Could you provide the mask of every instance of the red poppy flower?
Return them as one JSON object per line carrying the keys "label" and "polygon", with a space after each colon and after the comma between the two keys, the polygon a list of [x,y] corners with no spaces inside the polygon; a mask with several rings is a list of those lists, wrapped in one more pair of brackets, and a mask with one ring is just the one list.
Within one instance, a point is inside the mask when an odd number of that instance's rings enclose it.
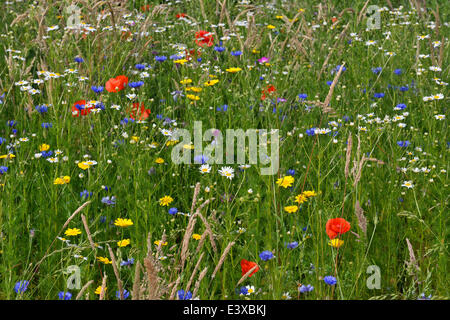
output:
{"label": "red poppy flower", "polygon": [[81,113],[81,116],[84,116],[90,113],[94,106],[91,106],[87,107],[86,105],[86,101],[84,100],[78,100],[80,101],[76,101],[72,107],[72,116],[75,117],[79,117]]}
{"label": "red poppy flower", "polygon": [[262,93],[261,100],[265,100],[266,98],[266,93],[269,94],[270,94],[276,91],[276,88],[272,85],[268,85],[266,89],[262,90]]}
{"label": "red poppy flower", "polygon": [[213,45],[214,38],[213,37],[212,33],[209,32],[204,30],[199,30],[201,31],[196,32],[195,36],[196,40],[195,41],[197,44],[198,45],[202,47],[206,44],[209,47]]}
{"label": "red poppy flower", "polygon": [[150,10],[150,5],[148,4],[146,5],[141,6],[142,13],[143,12],[145,12]]}
{"label": "red poppy flower", "polygon": [[149,109],[145,109],[145,107],[143,103],[139,104],[140,103],[133,103],[130,114],[130,119],[131,117],[134,121],[138,116],[138,120],[143,120],[147,119],[150,115],[151,114],[151,110]]}
{"label": "red poppy flower", "polygon": [[128,82],[128,78],[127,77],[123,75],[120,75],[115,78],[112,78],[107,81],[105,87],[108,92],[117,92],[123,90],[125,86]]}
{"label": "red poppy flower", "polygon": [[176,14],[176,18],[178,19],[186,17],[186,14],[184,13],[178,13],[180,14]]}
{"label": "red poppy flower", "polygon": [[326,226],[326,232],[330,239],[334,239],[335,238],[339,235],[343,234],[349,231],[351,226],[349,222],[342,218],[335,218],[327,221]]}
{"label": "red poppy flower", "polygon": [[250,270],[254,267],[257,266],[256,269],[248,276],[250,277],[259,270],[259,266],[254,262],[248,261],[244,259],[241,260],[241,264],[242,276],[243,276]]}

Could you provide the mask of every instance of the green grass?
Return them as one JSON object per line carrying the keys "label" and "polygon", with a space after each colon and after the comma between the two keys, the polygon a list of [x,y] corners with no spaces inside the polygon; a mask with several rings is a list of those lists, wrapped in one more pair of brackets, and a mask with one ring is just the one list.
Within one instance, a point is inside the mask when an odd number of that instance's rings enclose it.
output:
{"label": "green grass", "polygon": [[[112,247],[117,263],[132,257],[135,264],[117,267],[125,289],[131,292],[135,281],[145,288],[142,298],[148,297],[147,268],[141,268],[141,279],[135,279],[136,263],[144,264],[150,238],[152,262],[156,267],[162,299],[170,299],[172,291],[186,289],[199,257],[203,255],[191,285],[192,293],[202,270],[206,270],[196,295],[201,299],[281,299],[287,292],[294,299],[417,299],[423,293],[437,299],[449,298],[448,255],[449,222],[448,193],[448,121],[435,119],[438,114],[448,116],[448,19],[449,4],[433,0],[420,17],[408,1],[391,1],[394,7],[404,6],[400,13],[381,11],[381,29],[366,30],[367,17],[357,18],[365,2],[339,1],[320,10],[312,1],[274,1],[273,9],[262,1],[252,1],[253,8],[228,0],[223,10],[212,1],[203,0],[204,18],[199,1],[190,0],[168,6],[146,1],[129,1],[124,9],[95,2],[78,3],[83,21],[97,29],[85,36],[66,30],[68,1],[48,1],[35,6],[30,2],[12,2],[1,11],[0,88],[4,93],[0,110],[0,155],[14,154],[15,158],[0,158],[0,165],[9,168],[0,178],[0,299],[57,299],[59,291],[71,291],[73,300],[80,290],[67,289],[67,268],[74,264],[80,267],[81,285],[94,281],[86,290],[89,299],[99,299],[94,292],[107,274],[106,299],[115,299],[118,288],[112,265],[99,262],[95,257],[111,257],[106,246]],[[159,129],[185,128],[193,132],[194,121],[202,121],[203,130],[217,128],[225,135],[226,129],[278,129],[280,133],[280,169],[276,175],[260,175],[260,163],[242,171],[234,163],[235,175],[230,181],[217,172],[226,165],[212,164],[210,174],[200,174],[198,164],[178,165],[171,161],[172,147]],[[169,208],[176,207],[181,212],[190,214],[195,184],[201,185],[197,206],[211,200],[200,212],[212,228],[216,250],[210,241],[190,239],[185,267],[180,269],[182,244],[190,216],[168,214]],[[340,237],[345,243],[338,249],[330,246],[325,226],[329,219],[343,217],[351,224],[351,230]],[[117,75],[127,75],[129,82],[144,81],[144,85],[134,90],[127,86],[123,91],[94,93],[90,86],[102,86]],[[360,181],[354,185],[355,175],[345,176],[347,139],[352,134],[351,170],[364,156],[380,160],[364,162]],[[79,117],[72,117],[72,105],[82,99],[102,101],[105,110]],[[334,90],[330,104],[333,113],[325,113],[310,101],[325,101],[337,64],[346,66]],[[129,116],[132,102],[142,102],[152,113],[145,123],[120,122]],[[175,64],[170,57],[179,53],[174,44],[184,44],[188,50],[202,50],[184,65]],[[260,270],[237,287],[241,275],[240,259],[257,262]],[[43,143],[63,152],[56,164],[35,156]],[[368,289],[366,269],[373,264],[380,268],[381,288]],[[302,204],[296,213],[286,213],[284,207],[295,204],[295,197],[308,189],[318,194]],[[214,46],[199,48],[194,39],[198,30],[213,31]],[[250,8],[255,20],[249,27],[228,25],[242,12]],[[66,220],[87,200],[79,196],[84,189],[92,193],[89,204],[62,230]],[[364,234],[354,210],[358,200],[368,221]],[[293,186],[285,189],[275,182],[295,169]],[[313,127],[330,128],[335,134],[309,136],[305,131]],[[92,250],[80,216],[86,216],[93,241],[102,247]],[[32,96],[15,83],[24,79],[41,92]],[[65,75],[33,85],[33,79],[44,79],[41,70]],[[30,280],[26,291],[18,295],[13,289],[18,280]],[[235,241],[215,277],[211,277],[226,247]],[[117,218],[131,219],[134,225],[121,229],[113,224]],[[207,227],[199,217],[192,233],[203,235]],[[177,13],[185,13],[199,24],[195,26],[175,17]],[[91,159],[98,163],[84,171],[76,163]],[[240,297],[241,286],[254,286],[256,293]],[[223,43],[224,52],[214,51],[221,37],[236,33]],[[439,5],[440,27],[428,28],[434,17]],[[63,236],[68,227],[81,229],[80,236]],[[262,101],[262,91],[272,84],[277,90]],[[174,200],[169,206],[160,206],[159,199],[169,194]],[[322,279],[329,274],[337,278],[336,286],[328,286]],[[167,242],[157,257],[156,241],[164,236]],[[69,175],[70,183],[54,186],[54,179]],[[344,12],[333,29],[331,20],[349,6],[355,10]],[[268,249],[275,257],[265,262],[258,255]],[[150,64],[144,79],[135,64]],[[314,291],[299,294],[298,286],[312,284]],[[289,22],[276,16],[292,18],[303,8],[289,31]],[[115,206],[104,205],[102,198],[115,196]],[[211,87],[203,86],[211,75],[220,81]],[[443,94],[444,98],[425,102],[422,97]],[[115,13],[97,23],[97,14],[111,12]],[[131,245],[119,248],[117,241],[130,238]],[[48,112],[40,114],[34,107],[48,104]],[[243,69],[235,74],[224,71],[232,66]],[[178,89],[185,95],[175,100],[171,94]],[[187,94],[199,95],[200,100],[191,103]],[[203,88],[199,93],[184,90],[190,86]],[[262,56],[271,58],[268,65],[257,62]],[[285,243],[297,241],[299,246],[290,250]],[[411,141],[407,148],[399,147],[397,141]],[[412,181],[414,188],[402,187],[403,181]],[[393,110],[397,104],[406,104],[406,110]],[[306,103],[298,99],[300,93],[308,94]],[[56,237],[60,236],[78,246],[70,246]],[[237,20],[252,21],[244,12]],[[101,30],[115,23],[117,31]],[[185,86],[179,82],[189,77],[193,82]],[[348,22],[348,27],[341,41],[337,39]],[[142,12],[142,7],[149,2],[151,11]],[[321,71],[329,52],[333,50],[326,67]],[[164,62],[155,61],[155,56],[167,56]],[[52,128],[42,129],[41,123],[52,123]],[[133,92],[137,95],[132,101],[125,96]],[[429,66],[439,66],[442,71],[431,71]],[[414,258],[410,254],[406,238],[410,241]],[[378,41],[374,46],[365,45],[368,40]],[[374,93],[385,93],[383,98],[374,98]],[[393,118],[408,111],[403,120]],[[78,56],[85,60],[80,64],[73,60]],[[14,127],[7,125],[10,120],[17,121]],[[240,57],[230,54],[241,49]],[[46,31],[56,24],[59,30]],[[433,41],[443,42],[433,49]],[[371,70],[382,66],[380,74]],[[430,37],[418,42],[419,35]],[[64,70],[77,69],[76,75]],[[227,111],[216,110],[227,104]],[[417,58],[417,53],[430,57]]]}

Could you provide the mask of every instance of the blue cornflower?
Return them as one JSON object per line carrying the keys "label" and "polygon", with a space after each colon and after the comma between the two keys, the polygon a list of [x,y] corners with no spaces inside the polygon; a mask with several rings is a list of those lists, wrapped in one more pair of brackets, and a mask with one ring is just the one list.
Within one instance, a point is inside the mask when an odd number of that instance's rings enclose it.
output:
{"label": "blue cornflower", "polygon": [[1,137],[0,138],[0,145],[2,145],[5,141],[6,143],[6,139]]}
{"label": "blue cornflower", "polygon": [[177,293],[179,300],[191,300],[192,298],[192,293],[189,291],[186,292],[182,289],[181,289],[177,291]]}
{"label": "blue cornflower", "polygon": [[197,164],[204,164],[210,159],[206,156],[202,155],[198,155],[194,157],[194,163]]}
{"label": "blue cornflower", "polygon": [[37,112],[38,111],[40,113],[44,113],[48,112],[48,107],[46,105],[42,105],[42,106],[37,105],[35,108]]}
{"label": "blue cornflower", "polygon": [[163,62],[168,59],[167,58],[166,56],[155,56],[155,60],[159,62]]}
{"label": "blue cornflower", "polygon": [[403,148],[405,148],[409,146],[410,145],[410,141],[406,140],[404,141],[397,141],[397,145]]}
{"label": "blue cornflower", "polygon": [[288,170],[287,171],[287,175],[289,175],[294,176],[296,172],[294,169],[290,169]]}
{"label": "blue cornflower", "polygon": [[131,258],[129,259],[125,261],[125,260],[120,263],[120,266],[125,266],[134,264],[134,258]]}
{"label": "blue cornflower", "polygon": [[53,152],[50,150],[46,151],[42,151],[41,154],[42,157],[47,158],[53,155]]}
{"label": "blue cornflower", "polygon": [[157,114],[156,117],[157,119],[162,120],[164,116],[161,114]]}
{"label": "blue cornflower", "polygon": [[2,174],[2,175],[6,173],[8,169],[8,167],[4,166],[0,166],[0,174]]}
{"label": "blue cornflower", "polygon": [[[331,74],[337,73],[341,67],[341,65],[337,65],[331,72]],[[342,72],[346,71],[348,69],[344,66],[342,70]]]}
{"label": "blue cornflower", "polygon": [[146,68],[145,64],[136,64],[135,67],[136,69],[141,70],[145,69]]}
{"label": "blue cornflower", "polygon": [[422,293],[419,297],[418,300],[431,300],[432,296],[431,293],[428,297],[424,294],[426,293]]}
{"label": "blue cornflower", "polygon": [[408,91],[409,89],[409,87],[407,86],[401,86],[399,90],[402,92]]}
{"label": "blue cornflower", "polygon": [[225,47],[220,46],[216,46],[215,45],[214,50],[220,53],[224,51],[225,49]]}
{"label": "blue cornflower", "polygon": [[169,58],[172,60],[179,60],[183,58],[182,56],[176,55],[171,55]]}
{"label": "blue cornflower", "polygon": [[104,87],[100,86],[91,86],[91,89],[96,93],[101,93],[104,89]]}
{"label": "blue cornflower", "polygon": [[125,125],[129,123],[130,122],[134,122],[135,120],[131,118],[125,118],[121,120],[120,123],[120,124]]}
{"label": "blue cornflower", "polygon": [[382,98],[386,95],[383,93],[374,93],[374,97],[377,98]]}
{"label": "blue cornflower", "polygon": [[306,130],[306,134],[310,136],[314,136],[315,134],[315,127],[311,128]]}
{"label": "blue cornflower", "polygon": [[92,196],[93,193],[91,192],[86,191],[88,190],[82,190],[84,191],[80,192],[80,197],[83,198],[87,199],[88,198],[91,196]]}
{"label": "blue cornflower", "polygon": [[333,276],[325,276],[323,280],[324,280],[325,283],[331,286],[336,284],[337,282],[336,278]]}
{"label": "blue cornflower", "polygon": [[375,67],[377,68],[372,68],[372,72],[375,74],[379,74],[382,70],[382,67]]}
{"label": "blue cornflower", "polygon": [[308,284],[309,285],[304,285],[300,286],[298,290],[299,290],[300,293],[307,293],[313,291],[314,287],[312,285]]}
{"label": "blue cornflower", "polygon": [[41,127],[45,129],[52,128],[52,123],[47,123],[45,122],[41,124]]}
{"label": "blue cornflower", "polygon": [[236,51],[231,51],[231,55],[236,56],[238,56],[242,55],[242,52],[238,50]]}
{"label": "blue cornflower", "polygon": [[176,207],[173,207],[169,209],[168,212],[170,215],[174,215],[177,214],[178,210]]}
{"label": "blue cornflower", "polygon": [[101,201],[103,201],[101,202],[107,205],[113,205],[111,206],[115,205],[116,201],[115,203],[116,199],[115,196],[109,197],[110,196],[104,197],[103,197]]}
{"label": "blue cornflower", "polygon": [[240,288],[239,294],[242,295],[247,295],[248,293],[248,288],[245,286],[244,286]]}
{"label": "blue cornflower", "polygon": [[7,120],[7,125],[10,127],[15,127],[17,123],[15,120],[9,120],[8,122]]}
{"label": "blue cornflower", "polygon": [[[128,298],[130,294],[130,292],[128,290],[124,289],[123,292],[123,298],[124,300]],[[116,297],[119,299],[121,299],[120,294],[120,292],[118,291],[116,291]]]}
{"label": "blue cornflower", "polygon": [[394,72],[396,75],[401,75],[403,73],[402,69],[395,69]]}
{"label": "blue cornflower", "polygon": [[259,256],[263,261],[271,260],[270,259],[274,258],[274,256],[272,252],[268,250],[264,251],[259,254]]}
{"label": "blue cornflower", "polygon": [[296,248],[298,246],[298,242],[296,241],[289,243],[286,244],[287,248],[292,249]]}
{"label": "blue cornflower", "polygon": [[29,281],[25,280],[21,280],[16,283],[14,287],[14,291],[17,293],[22,293],[26,291],[29,284]]}
{"label": "blue cornflower", "polygon": [[329,86],[331,86],[331,85],[333,81],[328,81],[325,83]]}
{"label": "blue cornflower", "polygon": [[397,104],[394,108],[394,110],[402,110],[406,108],[406,104],[400,103],[402,104]]}
{"label": "blue cornflower", "polygon": [[304,93],[302,93],[298,95],[299,99],[302,100],[306,99],[308,95]]}
{"label": "blue cornflower", "polygon": [[218,111],[222,111],[224,112],[228,110],[228,105],[224,104],[226,105],[220,106],[222,107],[217,107],[216,110]]}
{"label": "blue cornflower", "polygon": [[59,301],[60,300],[71,300],[72,296],[73,295],[69,292],[60,291],[58,294]]}
{"label": "blue cornflower", "polygon": [[74,60],[75,62],[80,63],[84,62],[84,59],[80,57],[75,57]]}
{"label": "blue cornflower", "polygon": [[143,81],[139,81],[137,82],[131,82],[127,85],[132,88],[137,88],[143,85],[144,83]]}

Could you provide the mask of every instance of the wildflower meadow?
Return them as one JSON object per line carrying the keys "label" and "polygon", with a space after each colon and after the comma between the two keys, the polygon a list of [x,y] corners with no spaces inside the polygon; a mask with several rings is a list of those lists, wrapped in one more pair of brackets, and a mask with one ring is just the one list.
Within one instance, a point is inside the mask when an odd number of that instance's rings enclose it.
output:
{"label": "wildflower meadow", "polygon": [[414,0],[361,1],[299,0],[187,0],[153,1],[48,0],[36,1],[2,0],[0,15],[0,300],[428,300],[449,299],[449,156],[448,116],[449,2]]}

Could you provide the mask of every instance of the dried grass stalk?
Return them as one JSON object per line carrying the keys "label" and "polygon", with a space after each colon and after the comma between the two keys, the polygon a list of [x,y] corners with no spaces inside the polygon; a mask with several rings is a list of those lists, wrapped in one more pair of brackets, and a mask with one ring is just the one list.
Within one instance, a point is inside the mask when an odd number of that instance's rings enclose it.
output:
{"label": "dried grass stalk", "polygon": [[132,294],[132,300],[140,300],[140,273],[141,265],[139,261],[138,261],[135,268],[135,273],[133,285]]}
{"label": "dried grass stalk", "polygon": [[205,276],[207,272],[208,268],[209,267],[205,267],[200,274],[198,279],[195,285],[193,293],[193,295],[194,299],[197,295],[200,285],[200,284],[202,280]]}
{"label": "dried grass stalk", "polygon": [[252,272],[260,266],[256,265],[253,267],[243,275],[236,285],[236,287],[238,286],[248,278],[251,273],[252,275]]}
{"label": "dried grass stalk", "polygon": [[148,281],[148,299],[151,300],[158,300],[160,297],[160,291],[159,280],[158,276],[157,269],[155,266],[154,261],[152,256],[147,256],[144,260],[144,265],[146,269]]}
{"label": "dried grass stalk", "polygon": [[113,252],[108,243],[107,245],[108,249],[112,262],[113,270],[116,278],[120,296],[121,301],[122,300],[124,299],[123,294],[123,288],[122,281],[120,278],[119,272],[117,266],[117,261]]}
{"label": "dried grass stalk", "polygon": [[211,274],[211,279],[214,279],[216,274],[222,265],[225,260],[228,253],[231,249],[235,243],[234,241],[230,243],[229,243],[225,249],[217,265],[214,270],[212,276]]}
{"label": "dried grass stalk", "polygon": [[76,300],[82,299],[81,298],[83,294],[87,289],[87,288],[95,281],[91,280],[89,281],[82,287],[80,291],[76,297]]}
{"label": "dried grass stalk", "polygon": [[100,293],[99,300],[104,300],[105,295],[106,291],[106,283],[107,275],[105,274],[102,281],[101,289]]}
{"label": "dried grass stalk", "polygon": [[189,290],[195,276],[202,260],[204,255],[202,252],[196,264],[189,280],[187,285],[186,286],[186,293]]}
{"label": "dried grass stalk", "polygon": [[351,160],[352,142],[352,136],[350,132],[349,135],[347,142],[346,158],[345,167],[345,177],[347,180],[349,173],[349,168]]}
{"label": "dried grass stalk", "polygon": [[355,204],[355,213],[358,219],[358,224],[361,229],[364,233],[366,236],[367,228],[367,219],[364,214],[364,211],[360,205],[359,201],[357,200]]}
{"label": "dried grass stalk", "polygon": [[95,251],[95,245],[93,241],[92,236],[89,229],[87,221],[84,215],[82,214],[81,213],[81,218],[86,232],[87,234],[90,245],[93,251]]}

